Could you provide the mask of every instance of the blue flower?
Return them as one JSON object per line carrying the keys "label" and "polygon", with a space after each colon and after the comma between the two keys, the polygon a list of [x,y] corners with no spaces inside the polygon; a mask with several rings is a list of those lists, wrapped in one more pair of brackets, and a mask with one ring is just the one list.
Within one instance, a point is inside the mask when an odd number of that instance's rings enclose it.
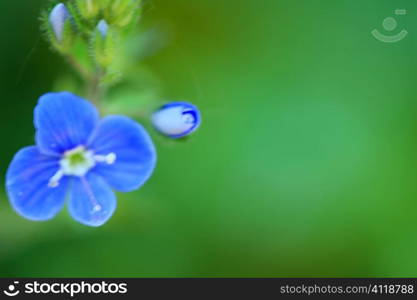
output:
{"label": "blue flower", "polygon": [[108,30],[109,27],[107,22],[105,20],[101,20],[98,24],[97,26],[97,30],[99,31],[103,38],[105,38],[107,36]]}
{"label": "blue flower", "polygon": [[155,128],[161,133],[173,139],[185,137],[193,132],[200,126],[201,122],[201,116],[199,111],[197,107],[189,103],[183,102],[173,102],[163,106],[154,113],[152,117],[152,122]]}
{"label": "blue flower", "polygon": [[63,38],[63,34],[65,23],[70,17],[70,13],[68,11],[66,7],[63,3],[58,3],[52,10],[49,16],[49,21],[51,25],[55,35],[56,39],[60,42],[61,42]]}
{"label": "blue flower", "polygon": [[112,215],[116,207],[116,198],[113,190],[125,192],[136,190],[146,182],[153,172],[156,161],[155,148],[148,134],[141,125],[124,116],[108,116],[100,120],[98,113],[94,106],[87,101],[67,92],[49,93],[41,97],[35,110],[36,146],[27,147],[20,150],[15,156],[9,167],[6,177],[6,187],[11,204],[16,211],[25,218],[38,221],[51,219],[62,209],[67,197],[70,215],[77,221],[88,226],[99,226],[105,223]]}

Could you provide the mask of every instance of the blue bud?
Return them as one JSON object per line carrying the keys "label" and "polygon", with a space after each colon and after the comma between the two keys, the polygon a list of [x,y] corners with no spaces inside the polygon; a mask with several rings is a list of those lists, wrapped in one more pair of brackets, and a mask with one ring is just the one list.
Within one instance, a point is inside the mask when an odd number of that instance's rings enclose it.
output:
{"label": "blue bud", "polygon": [[49,16],[49,21],[55,34],[56,39],[60,42],[62,41],[63,37],[63,33],[64,29],[65,21],[70,18],[70,15],[66,7],[63,3],[59,3],[54,7]]}
{"label": "blue bud", "polygon": [[97,29],[101,34],[104,39],[107,35],[108,31],[108,29],[109,27],[107,22],[105,20],[101,20],[98,24],[97,27]]}
{"label": "blue bud", "polygon": [[189,103],[183,102],[173,102],[163,106],[153,114],[152,118],[152,122],[155,128],[161,133],[169,137],[174,139],[183,137],[188,135],[196,130],[200,126],[201,120],[201,116],[199,111],[197,107]]}

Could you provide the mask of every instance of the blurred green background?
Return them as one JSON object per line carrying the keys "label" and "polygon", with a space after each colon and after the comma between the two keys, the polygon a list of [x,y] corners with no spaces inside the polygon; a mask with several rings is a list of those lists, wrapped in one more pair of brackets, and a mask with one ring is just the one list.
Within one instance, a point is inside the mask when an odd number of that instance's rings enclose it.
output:
{"label": "blurred green background", "polygon": [[[94,276],[165,277],[224,276],[230,277],[303,276],[357,277],[378,276],[417,276],[417,38],[417,2],[410,0],[335,1],[331,0],[234,0],[148,0],[142,22],[148,26],[162,28],[169,36],[170,44],[142,63],[161,81],[166,98],[187,100],[201,107],[204,119],[202,128],[186,143],[172,143],[156,137],[159,160],[155,174],[140,191],[119,195],[118,209],[112,219],[102,228],[87,228],[70,219],[66,210],[53,220],[42,223],[30,222],[20,217],[11,209],[3,188],[0,197],[0,276]],[[0,164],[2,180],[14,153],[23,146],[33,144],[34,131],[31,114],[39,96],[53,89],[56,79],[70,70],[40,37],[38,15],[47,1],[37,0],[0,1],[0,85],[1,91],[0,128],[1,143]],[[381,43],[370,34],[374,28],[385,34],[396,34],[403,28],[409,31],[407,38],[395,44]],[[391,33],[384,31],[381,22],[390,15],[398,20],[398,28]],[[394,16],[397,8],[407,8],[407,16]]]}

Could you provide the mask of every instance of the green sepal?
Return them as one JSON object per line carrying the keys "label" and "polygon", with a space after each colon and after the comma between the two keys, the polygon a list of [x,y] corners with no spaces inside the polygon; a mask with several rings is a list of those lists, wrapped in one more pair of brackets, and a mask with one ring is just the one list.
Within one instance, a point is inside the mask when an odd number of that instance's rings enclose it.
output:
{"label": "green sepal", "polygon": [[82,17],[87,20],[95,19],[99,14],[101,9],[100,0],[76,0],[76,4],[79,12]]}
{"label": "green sepal", "polygon": [[94,32],[92,42],[92,54],[97,64],[101,67],[105,69],[109,67],[114,61],[117,53],[116,39],[116,35],[113,30],[109,26],[106,36],[103,36],[97,28]]}
{"label": "green sepal", "polygon": [[117,71],[109,70],[107,70],[106,74],[102,77],[101,82],[101,83],[106,85],[107,86],[113,85],[121,81],[122,77],[122,73]]}
{"label": "green sepal", "polygon": [[134,23],[135,20],[138,19],[141,13],[141,0],[115,0],[109,2],[104,10],[104,15],[106,19],[111,25],[120,28],[124,28]]}
{"label": "green sepal", "polygon": [[93,23],[85,22],[75,2],[70,2],[66,5],[72,17],[72,21],[76,30],[78,34],[86,40],[88,40],[92,30],[91,27]]}

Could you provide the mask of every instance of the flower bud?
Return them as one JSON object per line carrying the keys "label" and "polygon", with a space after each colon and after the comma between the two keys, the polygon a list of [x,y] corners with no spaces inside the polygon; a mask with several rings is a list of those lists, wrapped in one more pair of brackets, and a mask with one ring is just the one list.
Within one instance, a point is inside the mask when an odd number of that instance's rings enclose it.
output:
{"label": "flower bud", "polygon": [[100,0],[76,0],[77,6],[80,13],[82,17],[88,20],[94,18],[99,14],[100,10]]}
{"label": "flower bud", "polygon": [[117,0],[108,2],[104,11],[104,15],[108,20],[111,25],[119,28],[123,28],[133,24],[135,19],[140,16],[141,11],[140,8],[142,1],[140,0]]}
{"label": "flower bud", "polygon": [[201,122],[201,118],[200,113],[197,107],[189,103],[183,102],[173,102],[163,106],[153,114],[152,119],[153,126],[161,133],[168,137],[176,139],[184,137],[192,133],[199,127]]}
{"label": "flower bud", "polygon": [[67,20],[69,20],[70,16],[70,15],[66,7],[63,3],[59,3],[54,7],[49,16],[49,22],[51,26],[56,39],[59,43],[63,41],[65,28]]}
{"label": "flower bud", "polygon": [[106,21],[105,20],[101,20],[98,24],[97,27],[97,29],[101,34],[104,39],[107,35],[108,31],[108,27],[109,27]]}
{"label": "flower bud", "polygon": [[113,63],[116,56],[117,46],[116,48],[115,36],[112,31],[108,24],[105,20],[101,20],[96,27],[96,30],[93,41],[93,46],[94,56],[96,61],[101,67],[106,68],[110,66]]}
{"label": "flower bud", "polygon": [[105,9],[109,8],[110,5],[112,1],[115,1],[113,0],[101,0],[97,1],[99,3],[97,3],[100,9],[103,10],[107,10]]}

